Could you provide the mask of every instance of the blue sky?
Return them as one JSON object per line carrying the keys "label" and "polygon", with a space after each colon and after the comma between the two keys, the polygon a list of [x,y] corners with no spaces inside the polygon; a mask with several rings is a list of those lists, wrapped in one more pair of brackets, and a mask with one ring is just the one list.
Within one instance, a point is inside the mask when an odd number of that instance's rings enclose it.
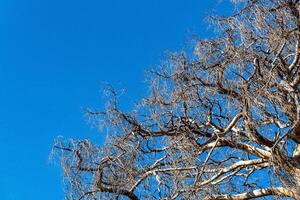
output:
{"label": "blue sky", "polygon": [[139,97],[143,96],[146,86],[144,82],[145,69],[158,64],[166,50],[181,50],[192,35],[196,33],[203,38],[208,36],[207,24],[203,23],[204,16],[220,10],[223,15],[228,7],[217,0],[192,0],[188,1],[176,0],[57,0],[1,0],[0,5],[0,156],[0,189],[1,199],[8,200],[63,199],[61,171],[58,164],[49,163],[48,159],[54,139],[60,134],[65,138],[92,138],[102,144],[104,139],[97,131],[88,124],[83,112],[85,108],[102,108],[104,103],[101,97],[101,88],[106,82],[119,87],[126,87],[126,93],[122,99],[124,109],[128,109]]}

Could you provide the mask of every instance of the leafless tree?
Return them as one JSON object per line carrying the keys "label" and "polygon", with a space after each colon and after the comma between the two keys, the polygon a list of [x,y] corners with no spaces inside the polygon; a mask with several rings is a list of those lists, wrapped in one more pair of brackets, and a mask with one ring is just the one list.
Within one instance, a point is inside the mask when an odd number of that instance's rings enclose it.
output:
{"label": "leafless tree", "polygon": [[105,112],[88,111],[90,115],[106,126],[108,137],[105,146],[97,146],[87,140],[77,141],[73,140],[59,141],[55,144],[55,149],[59,152],[66,179],[67,199],[207,199],[231,200],[261,198],[300,199],[300,106],[299,102],[300,66],[300,0],[249,0],[235,2],[237,10],[231,17],[212,17],[212,23],[216,26],[217,33],[213,39],[197,40],[193,52],[174,53],[149,75],[150,94],[130,113],[121,111],[118,106],[118,95],[111,89],[112,97]]}

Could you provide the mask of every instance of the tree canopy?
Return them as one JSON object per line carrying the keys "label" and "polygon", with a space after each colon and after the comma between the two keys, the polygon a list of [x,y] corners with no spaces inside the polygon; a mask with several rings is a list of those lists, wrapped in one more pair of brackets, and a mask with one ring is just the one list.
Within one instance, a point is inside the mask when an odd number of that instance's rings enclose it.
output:
{"label": "tree canopy", "polygon": [[108,135],[105,145],[100,146],[87,140],[56,141],[55,148],[60,154],[66,182],[66,197],[70,199],[207,199],[248,199],[264,197],[300,199],[300,110],[299,99],[300,69],[300,0],[247,0],[234,2],[237,8],[234,14],[228,17],[212,17],[212,22],[218,31],[213,39],[197,39],[193,52],[172,53],[167,60],[150,72],[149,79],[149,94],[130,112],[123,112],[118,105],[118,94],[112,89],[108,89],[111,96],[105,112],[89,111],[89,115],[97,119],[106,129]]}

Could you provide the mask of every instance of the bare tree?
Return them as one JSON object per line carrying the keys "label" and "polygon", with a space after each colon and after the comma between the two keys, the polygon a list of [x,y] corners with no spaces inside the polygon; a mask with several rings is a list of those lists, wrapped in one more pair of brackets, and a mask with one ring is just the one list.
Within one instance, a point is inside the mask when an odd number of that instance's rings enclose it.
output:
{"label": "bare tree", "polygon": [[122,112],[118,106],[117,94],[111,89],[112,97],[105,112],[88,112],[106,126],[108,137],[105,146],[96,146],[87,140],[79,141],[58,141],[55,146],[60,155],[66,179],[67,199],[215,199],[224,200],[228,199],[277,198],[285,198],[300,199],[300,108],[299,99],[300,69],[300,0],[249,0],[236,2],[237,9],[232,17],[212,17],[212,21],[218,31],[214,39],[198,40],[193,53],[183,53],[173,54],[156,69],[151,72],[149,83],[151,94],[140,103],[135,110],[130,113]]}

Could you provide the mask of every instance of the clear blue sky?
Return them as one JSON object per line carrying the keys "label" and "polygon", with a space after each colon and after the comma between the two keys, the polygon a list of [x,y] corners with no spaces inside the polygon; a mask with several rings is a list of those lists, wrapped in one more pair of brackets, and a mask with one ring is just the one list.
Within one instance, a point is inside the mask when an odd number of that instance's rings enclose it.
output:
{"label": "clear blue sky", "polygon": [[218,5],[218,0],[192,0],[186,1],[178,0],[40,0],[1,0],[0,5],[0,158],[0,194],[2,200],[46,200],[63,199],[61,171],[57,164],[48,163],[48,157],[55,138],[59,135],[69,138],[93,138],[103,144],[103,138],[86,121],[83,114],[84,108],[102,108],[104,103],[101,97],[101,86],[105,81],[117,86],[124,85],[128,91],[122,100],[124,109],[128,109],[145,91],[144,72],[146,68],[159,63],[165,50],[181,50],[188,39],[194,33],[199,33],[202,38],[208,36],[206,25],[203,21],[204,17],[216,10],[221,9],[223,14],[228,6]]}

